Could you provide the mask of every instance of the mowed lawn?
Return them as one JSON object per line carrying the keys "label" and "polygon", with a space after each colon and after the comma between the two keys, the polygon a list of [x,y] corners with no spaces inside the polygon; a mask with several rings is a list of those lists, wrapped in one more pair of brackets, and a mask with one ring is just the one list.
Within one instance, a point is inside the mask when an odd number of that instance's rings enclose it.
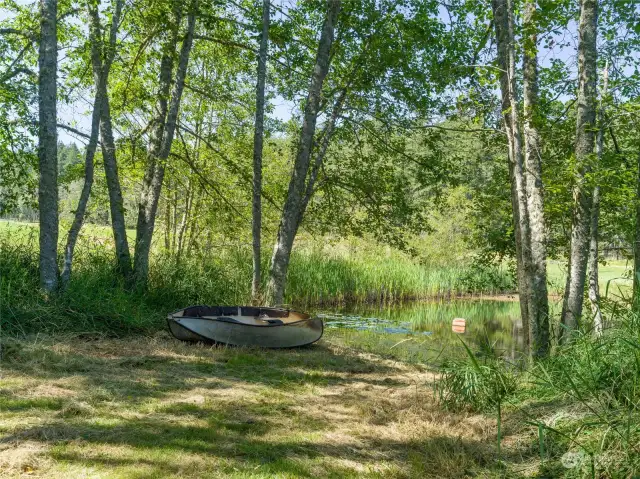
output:
{"label": "mowed lawn", "polygon": [[[333,341],[330,334],[314,346],[302,349],[276,351],[184,345],[163,332],[152,338],[109,339],[87,336],[4,343],[0,389],[0,477],[94,478],[313,477],[465,477],[473,473],[485,477],[502,477],[505,471],[495,457],[496,421],[480,415],[446,413],[435,403],[432,387],[434,376],[423,367],[349,349]],[[509,428],[505,426],[504,456],[520,462],[530,447],[509,439]]]}
{"label": "mowed lawn", "polygon": [[[627,297],[631,294],[632,288],[632,278],[633,262],[625,260],[606,260],[604,264],[599,264],[599,278],[600,292],[602,297],[607,297],[614,300]],[[548,276],[549,292],[555,294],[561,294],[565,287],[566,275],[566,263],[555,261],[549,261],[547,270]]]}
{"label": "mowed lawn", "polygon": [[[23,239],[29,235],[37,235],[39,226],[38,223],[26,222],[12,220],[0,219],[0,235],[14,235],[19,239]],[[87,223],[83,225],[81,232],[81,236],[94,241],[105,242],[113,241],[112,231],[110,226]],[[70,224],[68,221],[61,221],[59,227],[59,241],[61,248],[66,240]],[[128,239],[131,245],[135,242],[136,229],[130,228],[126,230]]]}

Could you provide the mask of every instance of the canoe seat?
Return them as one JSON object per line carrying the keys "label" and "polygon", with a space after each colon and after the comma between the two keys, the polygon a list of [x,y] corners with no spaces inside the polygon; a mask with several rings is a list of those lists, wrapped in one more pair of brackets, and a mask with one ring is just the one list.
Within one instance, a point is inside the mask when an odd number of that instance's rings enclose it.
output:
{"label": "canoe seat", "polygon": [[219,316],[226,313],[222,313],[222,308],[218,307],[202,306],[192,306],[185,309],[183,313],[183,317],[192,317],[215,316]]}
{"label": "canoe seat", "polygon": [[265,319],[266,322],[270,324],[276,325],[280,325],[285,323],[282,320],[278,319]]}
{"label": "canoe seat", "polygon": [[210,306],[199,305],[186,308],[183,313],[184,317],[198,317],[237,316],[240,312],[240,316],[261,317],[265,316],[269,318],[287,318],[289,315],[289,310],[278,308],[242,307],[234,306]]}

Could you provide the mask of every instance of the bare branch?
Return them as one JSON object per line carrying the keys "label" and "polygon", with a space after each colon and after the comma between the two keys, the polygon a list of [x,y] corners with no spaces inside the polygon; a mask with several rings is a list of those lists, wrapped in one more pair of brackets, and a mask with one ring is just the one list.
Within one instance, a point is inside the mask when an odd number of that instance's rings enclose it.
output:
{"label": "bare branch", "polygon": [[89,135],[70,126],[65,124],[57,123],[57,127],[70,132],[84,138],[89,139],[90,139],[90,135]]}

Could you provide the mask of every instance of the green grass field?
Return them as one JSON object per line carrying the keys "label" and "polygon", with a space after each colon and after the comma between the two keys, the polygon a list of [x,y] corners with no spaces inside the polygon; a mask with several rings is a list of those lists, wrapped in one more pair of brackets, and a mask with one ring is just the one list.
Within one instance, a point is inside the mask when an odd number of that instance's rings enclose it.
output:
{"label": "green grass field", "polygon": [[394,360],[380,348],[375,354],[344,343],[345,338],[329,331],[323,340],[309,348],[280,351],[217,348],[183,345],[162,333],[135,341],[108,339],[98,336],[41,338],[37,340],[4,342],[0,387],[0,477],[79,477],[127,479],[228,477],[237,478],[360,477],[429,478],[462,477],[501,477],[527,466],[533,455],[526,432],[510,425],[505,437],[504,455],[507,465],[494,460],[495,421],[483,415],[444,412],[435,400],[432,389],[435,376],[418,363]]}
{"label": "green grass field", "polygon": [[[632,261],[622,260],[606,260],[604,263],[599,265],[599,280],[601,296],[611,299],[628,298],[632,290],[632,272],[633,266]],[[549,292],[553,294],[561,294],[565,287],[566,275],[566,264],[558,261],[549,261],[548,266],[548,276]]]}

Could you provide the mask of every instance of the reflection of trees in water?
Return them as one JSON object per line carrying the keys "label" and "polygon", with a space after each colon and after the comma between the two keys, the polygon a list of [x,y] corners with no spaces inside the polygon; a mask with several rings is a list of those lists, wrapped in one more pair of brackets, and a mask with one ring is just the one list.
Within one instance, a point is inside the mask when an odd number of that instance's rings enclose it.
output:
{"label": "reflection of trees in water", "polygon": [[456,334],[451,331],[452,320],[457,317],[465,318],[467,322],[467,332],[460,337],[479,353],[504,355],[515,358],[523,346],[522,329],[520,319],[519,303],[507,301],[477,301],[467,300],[463,301],[432,303],[416,303],[386,307],[355,307],[350,313],[368,317],[374,317],[391,320],[398,323],[408,323],[415,331],[432,331],[432,337],[445,347],[457,347],[461,346]]}

